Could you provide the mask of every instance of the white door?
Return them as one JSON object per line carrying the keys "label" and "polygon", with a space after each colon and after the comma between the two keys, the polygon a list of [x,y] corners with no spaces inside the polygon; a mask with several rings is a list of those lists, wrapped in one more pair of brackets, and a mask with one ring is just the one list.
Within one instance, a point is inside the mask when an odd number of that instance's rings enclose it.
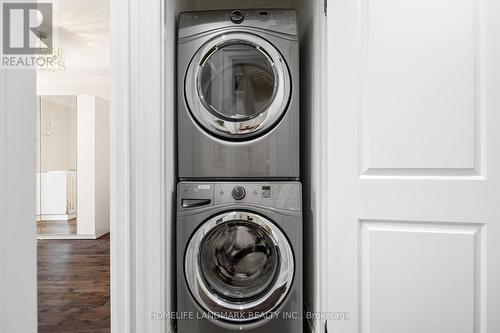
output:
{"label": "white door", "polygon": [[326,311],[350,314],[328,321],[328,332],[351,333],[500,333],[500,36],[500,1],[490,0],[330,0],[328,14],[328,100],[327,126],[328,199],[326,246]]}

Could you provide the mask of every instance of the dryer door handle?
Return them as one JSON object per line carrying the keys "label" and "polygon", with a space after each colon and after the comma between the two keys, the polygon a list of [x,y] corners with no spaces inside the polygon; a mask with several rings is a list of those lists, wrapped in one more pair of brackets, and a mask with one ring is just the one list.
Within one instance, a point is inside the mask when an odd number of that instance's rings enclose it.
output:
{"label": "dryer door handle", "polygon": [[204,206],[208,205],[212,202],[211,201],[210,199],[182,199],[182,208],[192,208]]}

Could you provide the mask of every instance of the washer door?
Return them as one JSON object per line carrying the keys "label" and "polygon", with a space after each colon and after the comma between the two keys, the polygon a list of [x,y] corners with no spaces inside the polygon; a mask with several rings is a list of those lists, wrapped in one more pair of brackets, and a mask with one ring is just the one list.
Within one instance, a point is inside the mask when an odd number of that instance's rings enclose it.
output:
{"label": "washer door", "polygon": [[262,216],[247,212],[235,211],[225,213],[212,218],[203,224],[192,237],[188,245],[185,258],[185,272],[188,285],[193,296],[200,305],[215,318],[239,323],[255,320],[263,317],[277,308],[285,298],[293,281],[294,271],[294,263],[292,250],[288,241],[282,232],[270,221]]}
{"label": "washer door", "polygon": [[227,33],[216,37],[200,48],[189,65],[185,81],[185,97],[192,115],[203,128],[212,134],[227,139],[250,139],[262,134],[277,124],[287,109],[291,93],[290,76],[286,64],[278,51],[267,40],[249,33]]}

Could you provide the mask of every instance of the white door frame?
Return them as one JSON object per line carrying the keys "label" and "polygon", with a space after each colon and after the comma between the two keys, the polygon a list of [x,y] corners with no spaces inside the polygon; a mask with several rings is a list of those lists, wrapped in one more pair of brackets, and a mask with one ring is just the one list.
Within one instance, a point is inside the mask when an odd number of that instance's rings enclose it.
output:
{"label": "white door frame", "polygon": [[313,304],[307,304],[305,311],[314,311],[314,318],[307,321],[308,328],[311,333],[319,333],[324,332],[325,322],[321,314],[325,308],[325,299],[326,281],[328,281],[326,266],[326,228],[328,221],[328,208],[327,195],[328,187],[325,181],[328,169],[326,152],[328,143],[326,139],[328,131],[327,116],[327,71],[327,27],[328,19],[324,12],[324,2],[319,1],[306,2],[308,6],[313,6],[308,29],[314,37],[309,40],[309,44],[301,43],[301,63],[306,69],[302,68],[301,72],[313,69],[308,82],[306,77],[301,77],[301,82],[307,82],[302,86],[301,98],[305,98],[306,106],[302,105],[301,112],[309,112],[310,116],[308,130],[301,128],[302,134],[310,137],[306,140],[308,147],[301,152],[302,158],[310,158],[308,169],[300,171],[310,173],[307,179],[303,176],[303,194],[309,196],[310,206],[304,209],[310,209],[309,213],[304,215],[304,224],[313,229],[313,238],[314,248],[312,254],[314,258],[304,258],[305,261],[310,260],[314,261],[314,268],[312,286],[304,286],[304,291],[312,287],[313,293]]}
{"label": "white door frame", "polygon": [[[166,124],[173,126],[173,116],[165,112],[165,86],[172,87],[172,83],[164,83],[166,68],[164,61],[165,16],[163,0],[111,0],[112,81],[111,108],[111,321],[113,332],[165,332],[168,326],[166,320],[151,320],[151,312],[170,311],[171,283],[168,267],[172,266],[172,256],[166,255],[171,233],[167,221],[173,216],[174,162],[174,145],[165,143],[173,140],[173,130],[167,131]],[[34,73],[26,70],[1,71],[0,72],[0,308],[0,332],[20,331],[28,333],[37,331],[36,284],[35,164],[36,82]],[[173,75],[173,64],[168,64],[169,77]],[[32,125],[33,131],[27,129]]]}
{"label": "white door frame", "polygon": [[37,331],[36,228],[35,216],[36,212],[36,99],[36,87],[35,72],[31,70],[2,70],[0,72],[0,332],[20,332],[33,333]]}
{"label": "white door frame", "polygon": [[169,311],[171,294],[169,269],[172,259],[167,253],[168,240],[172,239],[168,223],[173,215],[174,145],[165,143],[173,138],[172,130],[165,125],[173,126],[173,117],[166,120],[165,103],[165,66],[164,62],[165,16],[164,0],[111,0],[111,55],[110,154],[111,182],[110,187],[111,209],[111,324],[113,333],[132,332],[166,332],[169,321],[152,319],[152,312]]}

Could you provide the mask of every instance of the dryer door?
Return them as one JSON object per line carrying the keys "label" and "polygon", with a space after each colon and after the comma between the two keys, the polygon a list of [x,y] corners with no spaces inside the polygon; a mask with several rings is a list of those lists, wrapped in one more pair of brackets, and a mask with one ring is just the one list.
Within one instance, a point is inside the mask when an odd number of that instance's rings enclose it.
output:
{"label": "dryer door", "polygon": [[250,139],[262,134],[274,127],[286,111],[289,102],[291,91],[290,77],[287,66],[279,52],[267,40],[249,33],[227,33],[216,37],[200,48],[189,65],[185,81],[185,97],[192,115],[197,122],[211,134],[227,139]]}
{"label": "dryer door", "polygon": [[292,283],[294,274],[294,263],[292,249],[287,239],[278,227],[264,217],[253,213],[237,211],[232,211],[212,218],[203,224],[192,237],[188,245],[185,258],[185,273],[188,285],[193,296],[202,308],[218,319],[239,323],[260,319],[276,309],[282,302],[286,296]]}

